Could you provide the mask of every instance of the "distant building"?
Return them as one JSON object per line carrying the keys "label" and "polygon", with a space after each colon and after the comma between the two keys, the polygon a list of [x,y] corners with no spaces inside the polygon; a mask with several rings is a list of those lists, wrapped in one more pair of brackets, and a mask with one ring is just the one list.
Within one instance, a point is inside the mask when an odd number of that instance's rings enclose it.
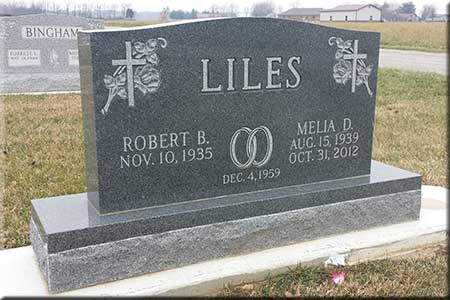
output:
{"label": "distant building", "polygon": [[320,13],[320,21],[338,21],[359,22],[357,21],[366,22],[381,22],[381,10],[378,6],[370,4],[361,4],[359,5],[342,5],[335,7],[331,9],[322,10]]}
{"label": "distant building", "polygon": [[292,8],[278,15],[279,19],[280,18],[297,21],[319,21],[320,19],[320,13],[322,10],[322,8]]}
{"label": "distant building", "polygon": [[397,21],[402,22],[419,22],[421,19],[417,14],[413,13],[399,13],[397,16]]}

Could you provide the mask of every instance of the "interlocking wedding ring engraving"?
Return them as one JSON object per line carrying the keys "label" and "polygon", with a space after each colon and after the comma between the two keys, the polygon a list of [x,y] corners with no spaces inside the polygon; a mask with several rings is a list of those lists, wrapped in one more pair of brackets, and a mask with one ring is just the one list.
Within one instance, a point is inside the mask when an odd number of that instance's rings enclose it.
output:
{"label": "interlocking wedding ring engraving", "polygon": [[[261,167],[267,164],[272,154],[273,148],[273,138],[271,133],[269,129],[265,126],[259,126],[252,130],[247,127],[243,127],[237,130],[233,135],[230,142],[230,156],[232,161],[238,168],[243,169],[249,168],[250,166]],[[238,159],[236,153],[236,143],[239,135],[243,133],[248,134],[246,145],[246,153],[248,158],[245,163],[241,163]],[[258,149],[257,138],[256,136],[258,132],[263,132],[266,138],[267,146],[266,152],[264,157],[259,161],[256,160],[257,151]]]}

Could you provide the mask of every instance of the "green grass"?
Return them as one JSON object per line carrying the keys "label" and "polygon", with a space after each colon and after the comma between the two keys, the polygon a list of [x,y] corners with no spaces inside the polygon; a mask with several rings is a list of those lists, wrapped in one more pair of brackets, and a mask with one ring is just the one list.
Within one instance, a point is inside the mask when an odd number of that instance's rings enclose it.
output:
{"label": "green grass", "polygon": [[[5,247],[9,248],[29,245],[28,226],[30,215],[30,200],[38,198],[84,192],[86,188],[86,180],[84,170],[84,151],[80,94],[56,94],[54,95],[16,95],[6,96],[4,100],[5,110],[6,145],[3,145],[6,168],[4,203],[4,221]],[[446,158],[448,154],[447,146],[447,84],[445,76],[422,73],[403,72],[391,70],[380,70],[379,75],[373,155],[374,159],[422,174],[424,184],[447,186]]]}
{"label": "green grass", "polygon": [[[391,259],[386,259],[357,264],[352,266],[327,268],[314,266],[299,266],[286,273],[275,276],[269,276],[261,282],[250,283],[233,286],[227,285],[219,296],[232,296],[281,297],[291,296],[302,297],[326,296],[331,297],[335,296],[368,297],[439,297],[448,295],[447,278],[447,255],[440,248],[422,257]],[[339,285],[333,284],[331,280],[332,274],[345,272],[345,281]]]}
{"label": "green grass", "polygon": [[[387,22],[383,23],[379,22],[320,22],[321,25],[347,29],[381,32],[381,47],[390,49],[411,50],[434,52],[447,52],[447,23],[439,22],[434,23],[418,22],[413,23],[403,22]],[[161,21],[138,21],[116,20],[110,20],[105,22],[105,26],[114,27],[129,27],[151,25],[161,23]]]}
{"label": "green grass", "polygon": [[376,117],[373,150],[373,158],[408,170],[416,172],[422,175],[424,184],[443,186],[448,187],[447,172],[447,163],[448,151],[447,147],[448,134],[447,130],[448,124],[447,115],[448,111],[447,92],[447,77],[430,73],[423,73],[405,72],[393,70],[382,70],[379,74],[379,80],[377,90],[377,96]]}
{"label": "green grass", "polygon": [[391,22],[381,23],[359,22],[321,22],[322,25],[340,28],[381,32],[381,47],[385,48],[407,50],[413,50],[435,52],[447,52],[447,23],[425,23],[413,23],[403,22],[399,23]]}
{"label": "green grass", "polygon": [[4,150],[6,154],[6,161],[4,211],[5,246],[9,248],[21,246],[29,244],[28,229],[31,199],[83,192],[86,188],[86,180],[84,170],[84,150],[80,96],[76,94],[59,94],[57,95],[47,95],[31,96],[21,95],[5,97],[6,125],[6,146]]}

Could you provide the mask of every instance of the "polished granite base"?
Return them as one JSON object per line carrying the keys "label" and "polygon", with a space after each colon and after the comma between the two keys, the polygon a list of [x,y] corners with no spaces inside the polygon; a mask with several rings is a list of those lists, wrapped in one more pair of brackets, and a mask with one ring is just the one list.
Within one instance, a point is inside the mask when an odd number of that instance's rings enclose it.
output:
{"label": "polished granite base", "polygon": [[420,209],[421,179],[419,175],[373,161],[371,176],[352,178],[229,196],[101,216],[88,203],[86,194],[82,194],[34,200],[30,233],[33,247],[51,292],[62,291],[164,270],[223,257],[243,254],[305,241],[329,235],[418,219]]}

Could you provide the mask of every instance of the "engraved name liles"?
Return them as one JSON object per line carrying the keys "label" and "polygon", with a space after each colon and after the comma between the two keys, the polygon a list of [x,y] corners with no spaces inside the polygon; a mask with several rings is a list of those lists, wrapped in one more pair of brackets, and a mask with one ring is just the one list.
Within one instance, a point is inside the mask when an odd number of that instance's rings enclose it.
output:
{"label": "engraved name liles", "polygon": [[[292,56],[285,60],[281,57],[265,57],[265,71],[264,78],[252,78],[252,63],[251,57],[244,57],[240,59],[232,58],[227,58],[226,63],[227,67],[226,82],[220,83],[212,83],[210,79],[214,64],[212,60],[207,58],[201,59],[202,67],[202,80],[201,93],[210,93],[228,91],[228,92],[240,90],[245,91],[283,89],[294,89],[300,86],[301,82],[300,66],[302,61],[302,56]],[[241,64],[243,74],[238,75],[236,71],[238,64]],[[282,72],[286,72],[289,78],[283,79]],[[242,83],[237,84],[238,79],[242,80]]]}

